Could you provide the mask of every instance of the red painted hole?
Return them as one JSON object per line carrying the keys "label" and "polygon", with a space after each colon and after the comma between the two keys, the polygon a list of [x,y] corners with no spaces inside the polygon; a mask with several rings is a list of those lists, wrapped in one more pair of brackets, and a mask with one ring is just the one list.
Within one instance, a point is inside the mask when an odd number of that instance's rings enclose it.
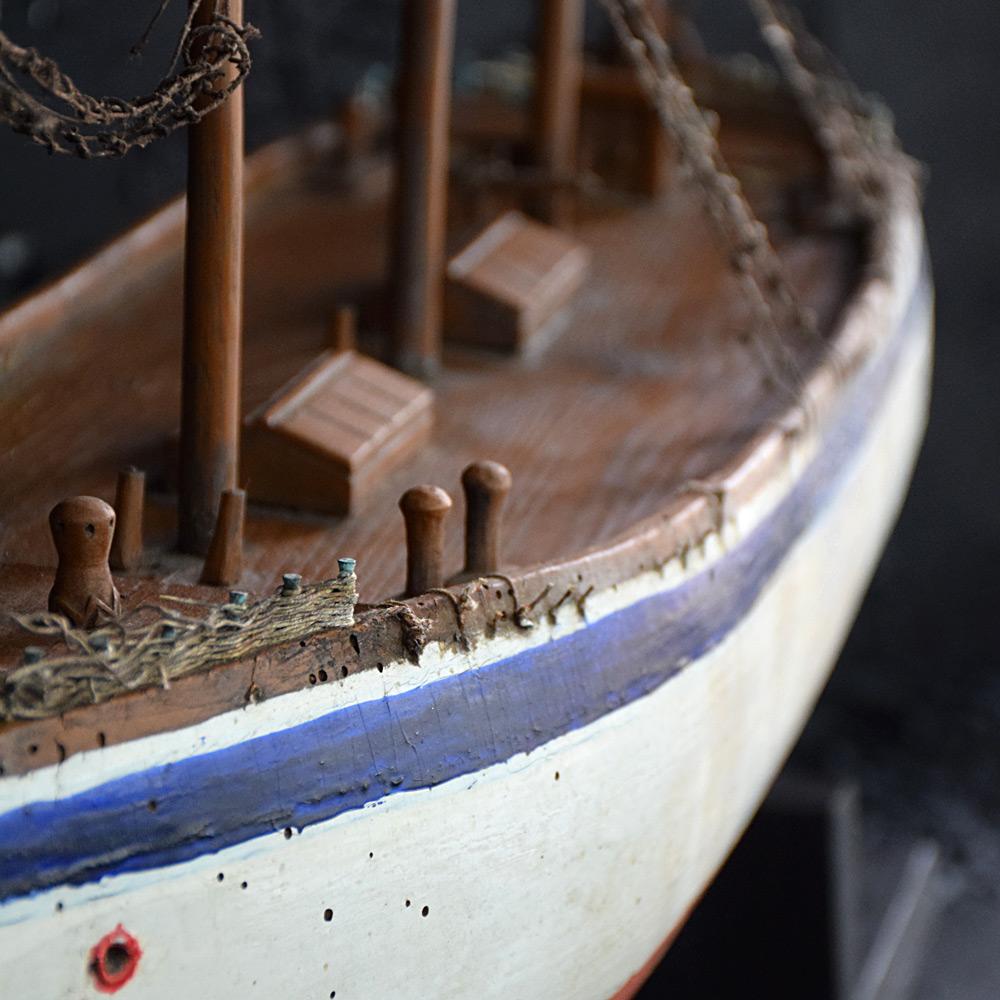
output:
{"label": "red painted hole", "polygon": [[103,937],[92,950],[90,967],[97,989],[103,993],[115,993],[133,977],[142,954],[138,941],[119,924],[113,931]]}

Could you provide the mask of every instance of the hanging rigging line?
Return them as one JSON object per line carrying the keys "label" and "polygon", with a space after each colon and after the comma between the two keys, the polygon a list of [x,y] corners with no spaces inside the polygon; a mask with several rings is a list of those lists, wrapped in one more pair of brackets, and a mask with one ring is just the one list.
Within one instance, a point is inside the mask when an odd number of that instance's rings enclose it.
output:
{"label": "hanging rigging line", "polygon": [[726,244],[731,265],[750,310],[750,327],[743,339],[755,345],[773,381],[793,391],[802,379],[799,364],[786,338],[789,333],[818,337],[814,315],[800,304],[784,272],[784,268],[769,239],[766,227],[756,218],[737,179],[726,164],[709,123],[680,74],[669,47],[655,25],[644,0],[602,0],[621,44],[628,54],[665,130],[673,138],[682,162],[701,192],[708,214]]}

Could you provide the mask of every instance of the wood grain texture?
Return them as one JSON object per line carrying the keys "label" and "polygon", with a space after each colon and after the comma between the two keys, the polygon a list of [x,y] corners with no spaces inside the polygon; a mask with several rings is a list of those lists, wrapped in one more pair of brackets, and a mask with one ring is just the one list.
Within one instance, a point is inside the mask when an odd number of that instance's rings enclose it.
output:
{"label": "wood grain texture", "polygon": [[427,443],[433,423],[433,394],[423,383],[352,349],[334,349],[323,352],[245,421],[240,473],[253,499],[287,508],[341,516],[365,512],[365,502],[394,468],[403,465]]}
{"label": "wood grain texture", "polygon": [[[488,593],[466,628],[480,629],[546,590],[545,604],[609,583],[665,557],[713,527],[715,506],[699,483],[733,474],[757,442],[778,462],[781,436],[773,422],[788,413],[789,399],[776,395],[733,335],[742,315],[723,256],[693,199],[680,189],[657,204],[599,200],[587,206],[578,237],[594,256],[593,274],[563,335],[530,364],[451,347],[435,381],[440,419],[430,446],[381,484],[363,514],[337,519],[250,509],[242,587],[261,594],[273,588],[282,571],[296,570],[310,580],[335,574],[337,556],[358,556],[363,600],[377,602],[404,589],[404,526],[395,501],[413,482],[436,482],[457,496],[460,471],[485,456],[507,465],[517,482],[507,505],[504,567],[536,567],[511,588]],[[44,524],[46,505],[73,488],[111,497],[117,468],[134,460],[152,472],[147,529],[154,580],[135,583],[183,595],[197,580],[200,563],[167,553],[175,528],[164,447],[177,425],[179,216],[173,207],[56,287],[0,318],[9,375],[3,387],[10,417],[2,429],[3,541],[6,561],[53,566]],[[360,340],[373,353],[383,351],[388,185],[375,182],[347,195],[334,168],[328,129],[262,151],[250,160],[245,407],[256,406],[326,346],[330,319],[344,300],[361,305]],[[304,684],[304,675],[279,669],[284,654],[277,651],[177,689],[125,698],[111,713],[89,710],[51,724],[10,727],[11,754],[32,765],[91,744],[99,730],[112,740],[243,702],[252,681],[275,693]],[[859,247],[854,238],[833,234],[789,238],[781,251],[803,295],[830,331],[858,278]],[[740,120],[722,130],[729,159],[777,189],[811,169],[811,148],[779,118],[771,129],[762,111],[751,128]],[[406,637],[397,617],[382,616],[367,623],[362,613],[360,655],[340,633],[310,642],[310,657],[337,656],[353,671],[391,660]],[[435,638],[451,639],[455,613],[441,597],[416,601]],[[444,539],[443,574],[448,577],[462,568],[463,541],[457,518]],[[107,388],[97,413],[94,399],[64,391],[85,371]],[[27,638],[2,635],[7,662],[16,662]],[[615,544],[613,560],[589,557],[626,533],[636,540],[629,548]],[[44,600],[45,571],[18,601]],[[767,463],[756,462],[746,484],[766,474]],[[113,265],[127,251],[132,266],[124,273]],[[70,287],[85,307],[69,311]],[[807,373],[816,359],[803,350],[800,362]]]}
{"label": "wood grain texture", "polygon": [[[405,556],[395,499],[414,481],[436,482],[455,494],[462,467],[486,454],[507,465],[520,483],[510,500],[508,542],[512,560],[524,566],[566,556],[607,539],[653,512],[686,480],[710,475],[789,402],[775,395],[732,334],[742,315],[722,257],[694,201],[681,192],[665,202],[594,211],[579,234],[594,256],[593,272],[566,332],[539,362],[529,366],[452,347],[444,370],[432,384],[438,394],[440,417],[431,446],[384,485],[364,515],[346,520],[289,517],[253,510],[248,526],[248,584],[267,587],[292,563],[307,577],[330,575],[345,549],[358,555],[364,597],[373,601],[401,590]],[[7,367],[0,488],[5,559],[52,566],[44,522],[46,511],[72,486],[112,498],[117,469],[131,458],[150,456],[149,477],[162,488],[168,478],[162,455],[178,413],[179,248],[175,244],[136,260],[128,280],[41,328],[30,326]],[[278,184],[254,198],[249,217],[247,322],[244,409],[253,409],[319,353],[337,301],[353,290],[367,305],[360,338],[378,352],[379,296],[385,265],[386,199],[352,200],[306,179],[300,184]],[[856,276],[857,246],[840,236],[811,236],[788,242],[783,255],[802,292],[830,328]],[[150,486],[150,544],[171,542],[170,500]],[[101,398],[66,390],[86,373],[102,383]],[[463,542],[457,532],[447,539],[446,566],[459,569]],[[305,242],[315,249],[309,256],[297,252]],[[574,519],[558,516],[570,503]]]}

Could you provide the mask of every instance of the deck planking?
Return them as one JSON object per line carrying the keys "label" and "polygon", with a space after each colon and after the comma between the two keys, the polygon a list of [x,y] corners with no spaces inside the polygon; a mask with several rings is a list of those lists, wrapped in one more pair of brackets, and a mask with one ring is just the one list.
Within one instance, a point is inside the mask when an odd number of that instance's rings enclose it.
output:
{"label": "deck planking", "polygon": [[[444,564],[456,573],[462,562],[461,470],[473,459],[490,458],[507,464],[515,477],[506,520],[504,551],[509,564],[524,567],[564,558],[611,539],[657,511],[688,481],[708,478],[788,404],[788,395],[770,385],[754,355],[736,341],[743,314],[735,285],[694,191],[677,188],[660,201],[601,200],[582,211],[576,234],[593,254],[591,274],[564,327],[541,356],[515,359],[447,346],[441,373],[434,380],[437,420],[431,445],[389,477],[358,516],[339,519],[251,506],[242,587],[267,592],[285,570],[313,579],[335,575],[338,555],[357,557],[361,599],[372,603],[400,593],[405,573],[404,532],[396,500],[418,481],[440,484],[457,502],[448,526]],[[0,431],[0,509],[4,562],[51,568],[55,561],[45,519],[51,506],[66,495],[90,493],[112,499],[117,469],[133,461],[150,470],[152,486],[147,522],[147,547],[163,551],[149,565],[167,592],[196,582],[201,563],[168,552],[175,528],[168,459],[178,426],[181,325],[181,249],[168,231],[153,249],[119,261],[123,273],[98,294],[79,273],[80,294],[4,345],[7,374],[0,385],[5,420]],[[378,181],[352,188],[303,139],[300,153],[310,168],[277,173],[251,189],[248,206],[244,412],[252,410],[323,348],[337,304],[356,301],[362,307],[362,346],[380,354],[384,327],[388,184]],[[844,235],[787,236],[779,248],[794,285],[828,331],[857,278],[858,246]],[[786,136],[748,141],[736,128],[728,142],[732,160],[770,171],[778,184]],[[816,361],[815,344],[796,345],[804,372]],[[467,218],[450,239],[454,249],[468,233]]]}

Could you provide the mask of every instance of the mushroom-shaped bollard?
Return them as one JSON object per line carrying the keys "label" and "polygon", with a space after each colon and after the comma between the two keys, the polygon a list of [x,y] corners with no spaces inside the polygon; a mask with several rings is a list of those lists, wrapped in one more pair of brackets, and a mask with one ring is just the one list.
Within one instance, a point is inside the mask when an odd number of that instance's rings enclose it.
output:
{"label": "mushroom-shaped bollard", "polygon": [[500,463],[489,461],[478,461],[469,465],[462,474],[462,481],[466,502],[465,575],[474,576],[498,572],[501,562],[501,533],[503,508],[512,484],[512,478],[508,469]]}
{"label": "mushroom-shaped bollard", "polygon": [[79,496],[62,501],[52,509],[49,519],[50,528],[58,556],[58,565],[54,582],[48,598],[48,610],[66,616],[74,626],[87,629],[95,627],[101,617],[115,617],[121,612],[121,601],[110,571],[109,556],[116,519],[114,509],[102,499],[89,496]]}
{"label": "mushroom-shaped bollard", "polygon": [[443,585],[444,520],[452,505],[451,497],[442,489],[429,485],[420,485],[410,489],[400,498],[399,505],[405,519],[407,547],[407,565],[406,596],[411,597]]}

